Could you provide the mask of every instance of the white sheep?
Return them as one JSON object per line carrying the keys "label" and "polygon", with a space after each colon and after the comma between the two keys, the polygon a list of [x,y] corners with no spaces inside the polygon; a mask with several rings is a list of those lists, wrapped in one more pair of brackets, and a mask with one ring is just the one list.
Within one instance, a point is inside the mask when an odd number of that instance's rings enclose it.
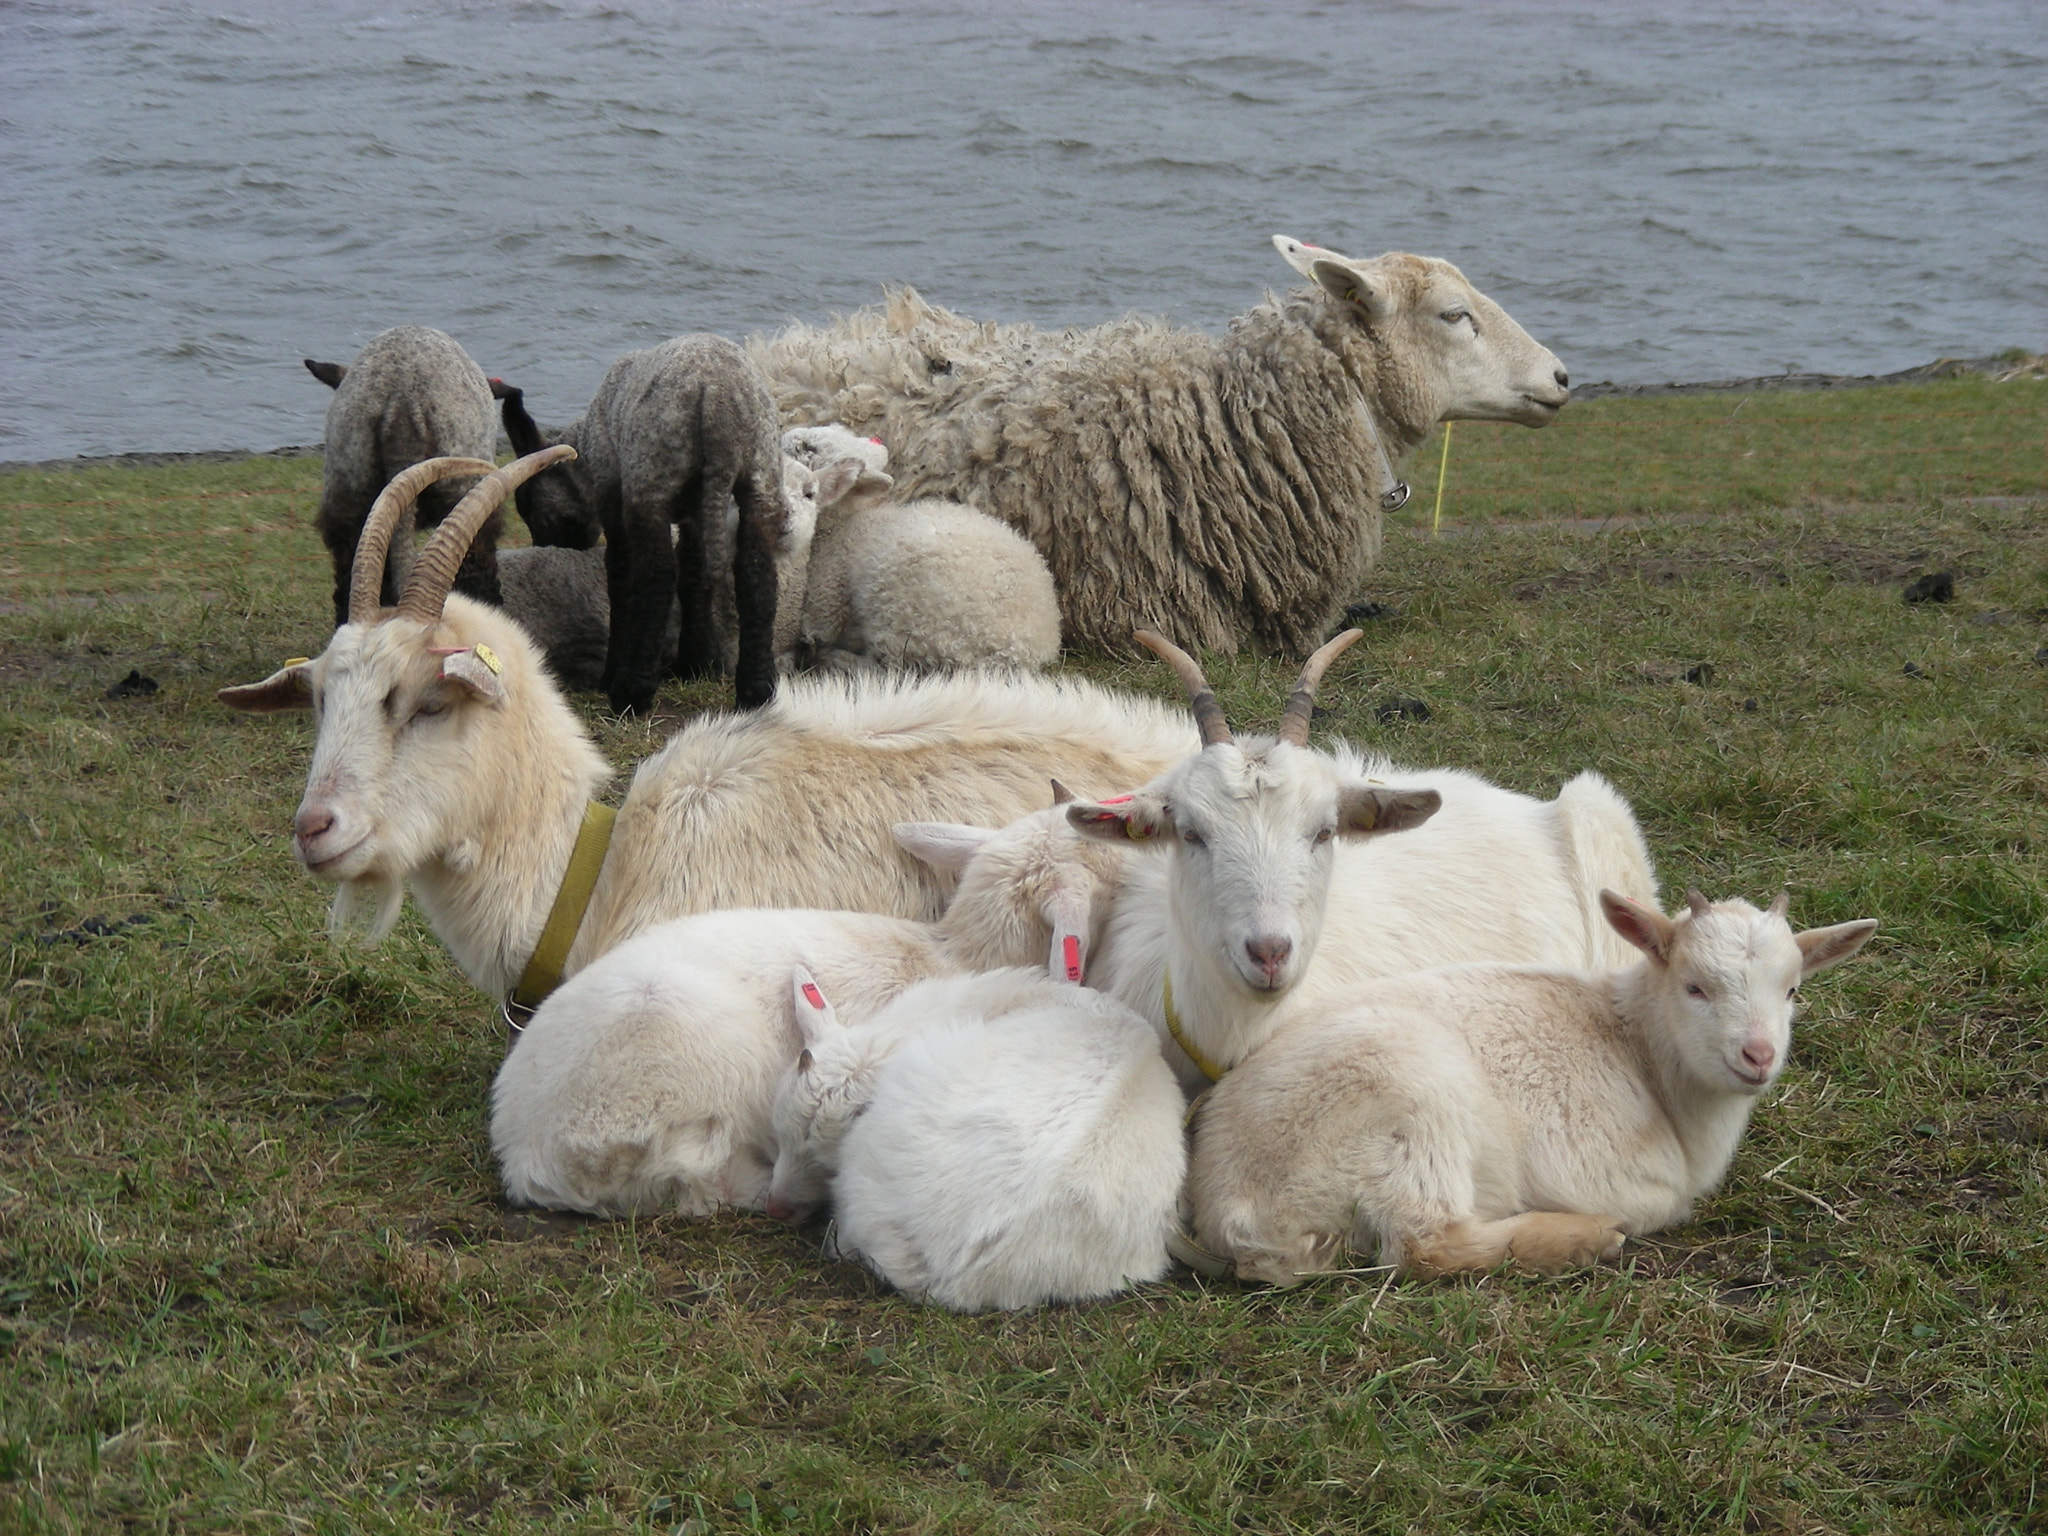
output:
{"label": "white sheep", "polygon": [[850,912],[776,909],[710,912],[650,929],[578,972],[540,1006],[501,1066],[493,1092],[492,1137],[508,1197],[518,1202],[613,1216],[673,1209],[696,1216],[721,1205],[763,1206],[774,1158],[772,1110],[778,1081],[801,1047],[787,979],[795,966],[815,974],[858,1024],[920,979],[1034,962],[1083,965],[1100,894],[1120,875],[1122,863],[1077,839],[1057,810],[1037,812],[996,833],[965,826],[907,824],[901,840],[941,865],[964,866],[956,898],[936,925]]}
{"label": "white sheep", "polygon": [[1754,1104],[1784,1068],[1799,981],[1856,953],[1877,926],[1867,919],[1794,934],[1783,897],[1768,910],[1689,895],[1690,912],[1673,922],[1654,908],[1605,891],[1601,903],[1616,931],[1643,952],[1637,965],[1612,973],[1473,965],[1389,978],[1364,989],[1348,1009],[1296,1018],[1223,1079],[1200,1109],[1188,1188],[1198,1240],[1246,1277],[1284,1285],[1337,1264],[1348,1249],[1417,1276],[1489,1269],[1509,1260],[1546,1272],[1616,1256],[1625,1238],[1675,1224],[1723,1178]]}
{"label": "white sheep", "polygon": [[[791,1161],[831,1173],[836,1252],[865,1263],[896,1289],[956,1311],[1008,1310],[1109,1296],[1164,1275],[1185,1165],[1181,1094],[1143,1019],[1102,994],[1049,981],[1041,971],[1012,970],[926,982],[908,990],[863,1029],[849,1031],[820,1006],[802,1010],[807,1050],[777,1096],[778,1163],[771,1197],[787,1193]],[[792,1160],[788,1137],[803,1150]]]}
{"label": "white sheep", "polygon": [[1169,623],[1187,646],[1299,655],[1314,647],[1379,551],[1382,510],[1406,498],[1394,467],[1440,420],[1481,419],[1545,426],[1570,398],[1562,365],[1447,262],[1397,253],[1360,260],[1277,235],[1273,244],[1311,286],[1258,305],[1216,337],[1141,318],[1061,331],[977,323],[928,304],[907,289],[890,295],[884,307],[750,341],[787,422],[840,422],[891,445],[899,495],[964,501],[1024,533],[1049,564],[1058,593],[1066,645],[1122,652],[1134,626]]}
{"label": "white sheep", "polygon": [[819,478],[817,518],[802,616],[802,636],[812,655],[825,663],[933,670],[953,668],[1038,669],[1057,661],[1060,643],[1058,598],[1047,565],[1026,539],[1004,524],[958,502],[929,499],[884,504],[891,485],[883,445],[834,426],[793,429],[784,434],[784,450],[814,466]]}
{"label": "white sheep", "polygon": [[[294,823],[296,853],[310,873],[339,885],[333,920],[381,936],[394,924],[408,883],[460,968],[486,994],[502,998],[525,970],[561,886],[591,800],[611,774],[520,627],[498,611],[446,592],[472,529],[533,461],[510,466],[435,532],[396,611],[378,603],[385,548],[402,509],[434,473],[483,474],[488,465],[446,459],[399,477],[364,530],[346,623],[319,656],[218,696],[233,709],[263,712],[318,707],[312,765]],[[765,711],[696,719],[639,768],[626,795],[563,975],[655,924],[693,912],[749,906],[813,906],[936,919],[953,880],[899,849],[890,828],[914,815],[999,827],[1042,805],[1048,779],[1103,786],[1141,783],[1186,753],[1192,738],[1184,717],[1158,703],[1076,682],[1018,678],[998,686],[970,674],[954,678],[795,679]]]}
{"label": "white sheep", "polygon": [[[371,506],[392,477],[416,463],[447,455],[492,462],[497,441],[492,382],[453,337],[432,328],[408,325],[386,329],[367,342],[351,366],[303,359],[308,372],[335,391],[328,405],[322,454],[322,494],[315,524],[333,559],[335,626],[347,622],[349,591],[357,546]],[[454,580],[455,589],[482,602],[501,601],[495,557],[501,519],[493,512],[468,547]],[[416,516],[420,526],[438,524],[475,482],[471,475],[428,486],[417,499]],[[395,601],[404,582],[411,554],[411,520],[396,538],[381,590],[384,601]]]}
{"label": "white sheep", "polygon": [[1648,853],[1625,803],[1598,775],[1582,774],[1547,804],[1455,770],[1408,770],[1342,747],[1325,754],[1306,745],[1313,694],[1325,666],[1360,633],[1353,629],[1311,657],[1289,703],[1277,738],[1234,738],[1196,662],[1154,634],[1140,639],[1173,665],[1189,691],[1206,745],[1136,794],[1068,810],[1081,829],[1137,852],[1094,964],[1096,983],[1154,1021],[1169,1059],[1192,1092],[1240,1060],[1291,1015],[1376,977],[1438,964],[1488,960],[1600,966],[1616,954],[1584,914],[1603,884],[1649,899],[1656,893]]}

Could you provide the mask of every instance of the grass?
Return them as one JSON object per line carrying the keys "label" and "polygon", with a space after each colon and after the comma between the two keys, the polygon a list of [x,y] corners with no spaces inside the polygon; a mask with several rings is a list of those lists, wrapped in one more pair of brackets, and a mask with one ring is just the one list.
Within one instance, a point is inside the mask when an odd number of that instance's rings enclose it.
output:
{"label": "grass", "polygon": [[[334,947],[322,934],[324,891],[292,866],[287,833],[311,739],[303,718],[231,718],[210,694],[318,645],[329,584],[309,524],[317,466],[289,461],[0,478],[12,545],[0,553],[0,944],[0,1532],[114,1531],[2015,1532],[2048,1528],[2047,907],[2040,860],[2048,818],[2048,529],[2041,388],[1963,383],[1838,395],[1727,399],[1593,402],[1544,435],[1457,431],[1447,538],[1423,533],[1435,459],[1364,596],[1394,606],[1331,678],[1326,729],[1418,763],[1460,763],[1537,794],[1588,764],[1610,773],[1639,807],[1667,888],[1765,896],[1789,884],[1801,924],[1879,918],[1869,955],[1813,984],[1785,1085],[1763,1107],[1725,1187],[1688,1223],[1590,1275],[1393,1286],[1366,1272],[1274,1294],[1185,1279],[1106,1305],[966,1320],[909,1306],[765,1219],[586,1224],[502,1209],[485,1140],[485,1098],[500,1046],[491,1013],[413,920],[379,950]],[[1233,720],[1275,719],[1292,669],[1242,658],[1213,668]],[[615,763],[636,761],[715,689],[670,690],[657,725],[592,722]],[[1770,447],[1769,486],[1737,484],[1727,461],[1736,425]],[[1954,604],[1905,605],[1902,582],[1932,568],[1956,573]],[[1159,669],[1088,660],[1078,672],[1167,694]],[[1954,460],[1934,440],[1963,430],[2005,447]],[[163,684],[149,697],[102,697],[132,667]],[[1382,708],[1420,699],[1429,720],[1381,724]],[[1645,513],[1597,532],[1545,520]]]}

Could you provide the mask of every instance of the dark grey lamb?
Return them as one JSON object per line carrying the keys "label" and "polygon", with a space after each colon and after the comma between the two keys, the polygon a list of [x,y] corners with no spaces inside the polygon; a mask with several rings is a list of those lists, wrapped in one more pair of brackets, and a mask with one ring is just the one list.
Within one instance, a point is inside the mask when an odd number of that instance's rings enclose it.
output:
{"label": "dark grey lamb", "polygon": [[[445,333],[422,326],[399,326],[372,337],[351,366],[305,359],[305,368],[335,391],[326,415],[322,497],[315,524],[335,563],[335,625],[347,622],[351,568],[362,527],[375,498],[398,473],[416,463],[443,455],[493,461],[497,442],[492,383],[461,346]],[[454,579],[454,591],[495,604],[502,601],[495,554],[503,518],[495,512],[479,532]],[[418,525],[437,525],[476,482],[470,477],[431,484],[421,495],[414,510]],[[410,524],[394,538],[384,579],[383,602],[395,603],[410,567]]]}
{"label": "dark grey lamb", "polygon": [[[769,702],[775,687],[776,546],[787,531],[779,418],[764,377],[733,342],[698,333],[625,355],[611,367],[582,418],[557,434],[538,428],[516,389],[503,390],[502,419],[514,449],[523,455],[559,441],[576,447],[578,458],[529,480],[519,491],[519,506],[539,542],[572,543],[565,530],[604,531],[610,623],[602,685],[613,707],[626,714],[649,709],[663,669],[663,635],[672,601],[682,609],[674,670],[684,677],[716,676],[725,667],[730,637],[736,703],[749,709]],[[721,595],[729,579],[734,619],[720,624]],[[728,531],[727,507],[738,508]]]}

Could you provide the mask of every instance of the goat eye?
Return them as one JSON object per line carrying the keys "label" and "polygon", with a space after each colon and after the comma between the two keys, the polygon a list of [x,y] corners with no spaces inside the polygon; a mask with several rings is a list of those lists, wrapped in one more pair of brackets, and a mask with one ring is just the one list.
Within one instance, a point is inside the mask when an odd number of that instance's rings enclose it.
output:
{"label": "goat eye", "polygon": [[1701,999],[1705,999],[1707,995],[1705,989],[1696,983],[1688,983],[1685,990],[1689,996]]}
{"label": "goat eye", "polygon": [[414,709],[412,718],[434,717],[446,713],[448,706],[446,701],[429,697],[422,700]]}
{"label": "goat eye", "polygon": [[1314,835],[1312,841],[1316,845],[1321,845],[1330,842],[1334,835],[1334,829],[1326,827],[1317,831]]}
{"label": "goat eye", "polygon": [[1206,847],[1206,840],[1196,832],[1189,830],[1182,832],[1181,837],[1185,845],[1196,848]]}

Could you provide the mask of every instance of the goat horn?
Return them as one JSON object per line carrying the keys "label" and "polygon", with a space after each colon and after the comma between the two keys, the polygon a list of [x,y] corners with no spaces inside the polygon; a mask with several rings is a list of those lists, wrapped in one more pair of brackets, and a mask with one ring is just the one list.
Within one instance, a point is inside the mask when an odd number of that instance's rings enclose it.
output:
{"label": "goat horn", "polygon": [[577,456],[574,448],[562,443],[528,455],[493,471],[468,492],[436,530],[432,540],[419,555],[399,605],[399,612],[430,625],[439,621],[452,583],[480,527],[519,485],[544,470]]}
{"label": "goat horn", "polygon": [[1051,785],[1053,796],[1053,805],[1057,806],[1070,803],[1075,799],[1074,793],[1061,783],[1057,778],[1052,778]]}
{"label": "goat horn", "polygon": [[373,623],[381,610],[381,593],[390,545],[398,525],[428,485],[450,477],[489,475],[496,467],[488,461],[463,457],[439,457],[416,463],[392,478],[376,499],[359,534],[351,575],[348,622],[358,624]]}
{"label": "goat horn", "polygon": [[1696,918],[1705,915],[1708,911],[1711,905],[1710,901],[1700,892],[1696,889],[1688,889],[1686,893],[1686,899],[1691,915]]}
{"label": "goat horn", "polygon": [[1203,747],[1219,743],[1232,744],[1234,739],[1212,689],[1195,659],[1159,634],[1148,630],[1137,630],[1133,636],[1135,641],[1154,653],[1171,667],[1187,691],[1191,710],[1198,726]]}
{"label": "goat horn", "polygon": [[1336,636],[1312,654],[1304,664],[1286,706],[1278,732],[1278,739],[1303,748],[1307,745],[1314,707],[1314,696],[1325,672],[1331,663],[1362,636],[1363,630],[1354,627]]}

